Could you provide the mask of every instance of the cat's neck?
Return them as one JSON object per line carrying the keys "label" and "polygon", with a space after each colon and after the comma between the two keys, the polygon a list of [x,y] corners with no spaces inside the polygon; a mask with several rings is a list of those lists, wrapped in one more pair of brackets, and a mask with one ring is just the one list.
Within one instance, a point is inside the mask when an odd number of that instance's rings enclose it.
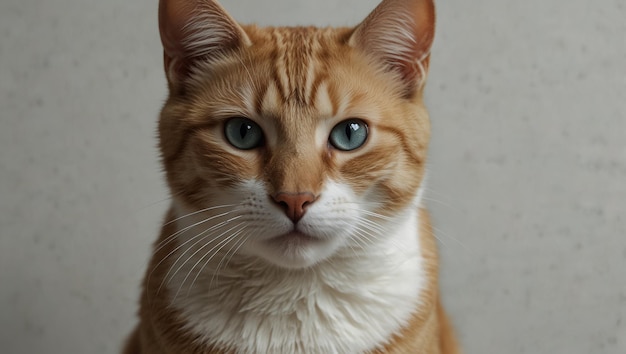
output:
{"label": "cat's neck", "polygon": [[[405,325],[416,311],[420,293],[427,284],[419,238],[419,214],[412,209],[388,222],[389,233],[377,237],[363,238],[362,247],[346,247],[331,258],[315,266],[299,270],[285,269],[238,254],[230,255],[226,246],[210,260],[200,258],[201,252],[178,268],[167,283],[172,305],[178,310],[190,331],[208,344],[220,343],[243,353],[339,353],[362,352],[382,344]],[[194,220],[182,219],[176,222],[177,230],[193,229]],[[177,260],[186,251],[195,252],[188,242],[179,240]]]}

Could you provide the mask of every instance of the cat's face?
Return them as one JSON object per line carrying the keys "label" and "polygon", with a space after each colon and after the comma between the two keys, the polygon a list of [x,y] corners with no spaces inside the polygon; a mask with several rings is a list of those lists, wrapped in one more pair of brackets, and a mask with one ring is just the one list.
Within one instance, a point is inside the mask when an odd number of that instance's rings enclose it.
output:
{"label": "cat's face", "polygon": [[[423,176],[429,135],[429,120],[421,98],[432,35],[414,22],[432,8],[414,0],[411,9],[406,9],[406,1],[386,0],[358,29],[271,28],[241,27],[235,24],[216,3],[208,1],[205,7],[195,8],[186,14],[161,7],[161,27],[166,55],[166,68],[170,85],[170,97],[161,113],[160,144],[168,182],[183,214],[199,211],[206,223],[207,242],[218,238],[232,252],[259,257],[278,266],[293,268],[308,267],[331,257],[344,249],[357,249],[385,237],[384,230],[393,227],[394,219],[415,209]],[[408,26],[400,34],[429,37],[425,44],[414,41],[392,43],[393,53],[387,52],[398,31],[384,32],[383,26],[411,10],[417,14],[415,21],[397,20],[396,24]],[[402,62],[402,49],[411,52],[407,62]],[[186,19],[166,19],[170,12]]]}

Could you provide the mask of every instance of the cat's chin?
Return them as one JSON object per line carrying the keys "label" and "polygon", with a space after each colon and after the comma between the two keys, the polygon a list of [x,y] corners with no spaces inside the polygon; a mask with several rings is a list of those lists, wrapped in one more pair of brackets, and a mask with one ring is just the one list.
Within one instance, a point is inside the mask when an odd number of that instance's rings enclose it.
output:
{"label": "cat's chin", "polygon": [[308,235],[297,231],[292,231],[294,232],[289,232],[270,239],[271,240],[266,241],[278,247],[285,247],[291,249],[296,249],[309,246],[318,243],[323,242],[322,239],[317,237]]}
{"label": "cat's chin", "polygon": [[337,242],[332,240],[316,237],[295,231],[283,234],[257,243],[248,249],[248,251],[272,264],[283,268],[296,269],[308,268],[326,259],[332,255],[338,247]]}

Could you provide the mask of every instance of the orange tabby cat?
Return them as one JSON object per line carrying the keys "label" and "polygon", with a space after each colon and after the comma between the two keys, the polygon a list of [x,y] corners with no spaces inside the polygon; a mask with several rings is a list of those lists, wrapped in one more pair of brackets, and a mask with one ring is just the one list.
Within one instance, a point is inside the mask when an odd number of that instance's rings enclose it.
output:
{"label": "orange tabby cat", "polygon": [[170,95],[161,113],[159,131],[162,159],[173,200],[147,272],[141,299],[140,322],[127,343],[124,354],[201,353],[282,353],[286,354],[345,353],[458,353],[454,337],[439,300],[437,251],[426,211],[421,206],[430,123],[422,100],[434,30],[434,6],[431,0],[384,0],[357,28],[261,28],[239,25],[213,0],[161,0],[159,12],[160,31]]}

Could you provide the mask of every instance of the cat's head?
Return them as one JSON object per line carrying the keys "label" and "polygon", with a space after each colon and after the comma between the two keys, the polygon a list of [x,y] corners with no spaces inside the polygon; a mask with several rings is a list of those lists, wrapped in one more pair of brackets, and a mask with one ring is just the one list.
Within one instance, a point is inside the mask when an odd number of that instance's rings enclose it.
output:
{"label": "cat's head", "polygon": [[235,252],[251,255],[283,267],[299,268],[314,265],[347,248],[359,248],[388,236],[383,230],[391,230],[395,221],[414,211],[424,175],[429,135],[429,121],[422,99],[434,29],[434,8],[432,0],[385,0],[356,28],[262,28],[238,25],[217,2],[209,0],[161,0],[159,17],[170,96],[162,111],[159,130],[161,152],[169,185],[182,214],[205,210],[207,242],[219,237]]}

